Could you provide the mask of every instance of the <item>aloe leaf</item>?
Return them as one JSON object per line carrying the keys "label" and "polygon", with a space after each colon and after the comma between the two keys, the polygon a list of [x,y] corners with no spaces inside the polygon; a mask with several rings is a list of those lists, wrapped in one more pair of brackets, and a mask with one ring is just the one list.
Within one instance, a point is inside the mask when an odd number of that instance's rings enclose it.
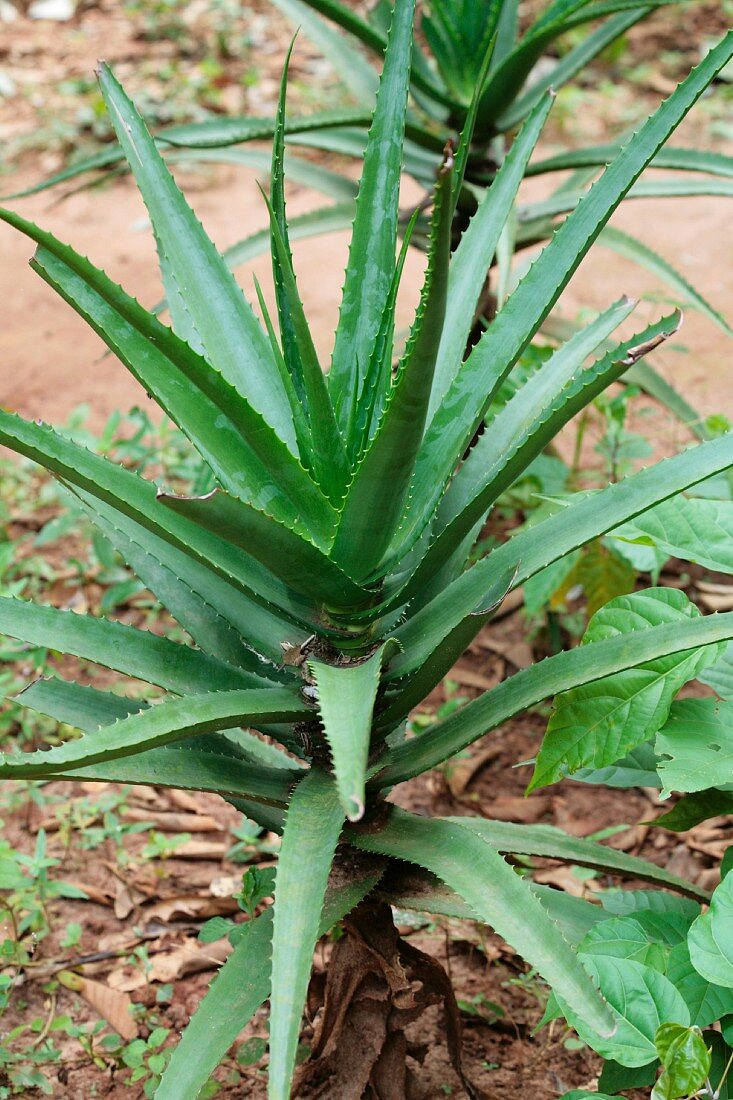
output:
{"label": "aloe leaf", "polygon": [[658,768],[664,791],[696,792],[733,783],[733,743],[730,723],[733,716],[733,704],[709,699],[680,699],[673,704],[667,722],[657,735],[656,750],[660,757]]}
{"label": "aloe leaf", "polygon": [[264,332],[220,255],[178,189],[141,118],[107,66],[101,66],[100,84],[118,139],[129,162],[149,211],[160,248],[167,257],[175,282],[185,295],[186,306],[207,358],[263,417],[292,450],[295,442],[288,400],[277,372],[273,370],[272,357]]}
{"label": "aloe leaf", "polygon": [[272,991],[270,1001],[270,1055],[268,1093],[270,1100],[288,1100],[295,1060],[299,1029],[312,965],[313,952],[318,938],[319,922],[331,866],[343,823],[343,813],[332,778],[314,769],[295,789],[288,809],[275,879],[275,909],[272,948]]}
{"label": "aloe leaf", "polygon": [[727,573],[733,572],[733,502],[710,499],[677,497],[661,504],[615,530],[613,536],[627,542],[654,546],[668,555],[699,564],[707,569]]}
{"label": "aloe leaf", "polygon": [[687,280],[665,259],[648,246],[631,235],[612,227],[606,227],[600,236],[599,243],[609,248],[616,253],[646,268],[666,283],[679,298],[680,302],[694,308],[704,315],[729,336],[733,336],[733,330],[719,311],[714,308],[694,286]]}
{"label": "aloe leaf", "polygon": [[363,817],[365,802],[365,776],[369,751],[374,706],[380,681],[382,667],[389,650],[389,643],[384,643],[368,660],[342,665],[329,663],[320,659],[309,660],[308,666],[316,685],[318,707],[326,737],[331,749],[338,793],[343,810],[349,820],[356,821]]}
{"label": "aloe leaf", "polygon": [[312,711],[294,692],[277,688],[213,691],[164,702],[47,751],[6,754],[0,762],[0,774],[20,778],[65,773],[77,766],[87,766],[132,755],[143,750],[161,747],[173,742],[239,725],[278,722],[295,722],[311,717]]}
{"label": "aloe leaf", "polygon": [[[551,784],[583,767],[600,768],[610,765],[656,734],[666,720],[673,700],[680,689],[708,664],[714,663],[721,649],[711,646],[701,650],[683,651],[590,684],[577,687],[557,697],[528,790]],[[682,630],[686,622],[700,617],[700,613],[683,592],[674,589],[654,588],[611,600],[592,617],[582,643],[591,647],[601,640],[625,636],[665,623],[679,622]]]}
{"label": "aloe leaf", "polygon": [[[238,927],[234,950],[218,972],[174,1051],[155,1095],[156,1100],[197,1100],[201,1090],[243,1028],[270,993],[273,908],[268,909],[254,920]],[[346,882],[329,883],[317,935],[324,935],[368,895],[378,882],[381,871],[377,869],[351,875]]]}
{"label": "aloe leaf", "polygon": [[[681,176],[672,178],[655,178],[636,182],[625,195],[626,199],[674,198],[698,196],[714,196],[733,197],[733,180],[726,178],[698,179]],[[571,188],[564,188],[545,199],[520,207],[518,213],[520,223],[525,224],[547,220],[573,211],[586,193],[584,190],[575,190]]]}
{"label": "aloe leaf", "polygon": [[522,531],[467,570],[452,584],[395,631],[394,636],[407,651],[437,618],[447,633],[477,607],[496,576],[511,568],[517,568],[516,584],[521,584],[558,559],[639,515],[646,510],[709,477],[733,466],[733,435],[728,435],[702,444],[626,479],[565,508],[544,521]]}
{"label": "aloe leaf", "polygon": [[591,840],[572,836],[555,827],[547,825],[523,825],[480,818],[448,818],[473,831],[500,852],[561,860],[565,862],[654,883],[700,901],[707,901],[709,895],[694,884],[647,861]]}
{"label": "aloe leaf", "polygon": [[155,486],[137,475],[73,442],[47,426],[24,420],[0,409],[0,442],[42,465],[67,483],[112,506],[172,544],[226,580],[240,586],[255,600],[271,605],[292,622],[308,623],[313,609],[284,586],[271,572],[249,555],[180,516],[157,500]]}
{"label": "aloe leaf", "polygon": [[262,679],[238,667],[226,664],[200,651],[140,629],[88,615],[81,615],[8,597],[0,597],[0,632],[32,645],[45,647],[81,658],[180,694],[199,691],[224,690],[233,687],[261,687]]}
{"label": "aloe leaf", "polygon": [[463,826],[445,819],[424,819],[392,807],[387,817],[369,830],[349,830],[349,840],[360,848],[415,863],[434,873],[469,904],[479,919],[487,923],[537,969],[559,994],[566,997],[585,1016],[588,1026],[601,1035],[608,1035],[614,1027],[607,1007],[574,953],[529,887],[490,845]]}
{"label": "aloe leaf", "polygon": [[426,771],[459,752],[475,740],[520,712],[562,691],[589,683],[662,657],[733,638],[733,612],[663,625],[601,641],[556,655],[515,675],[421,734],[419,738],[389,750],[386,767],[373,781],[377,787],[389,786]]}
{"label": "aloe leaf", "polygon": [[461,367],[425,435],[415,473],[412,490],[428,511],[451,471],[457,456],[465,449],[502,381],[554,304],[575,270],[623,197],[723,65],[733,56],[733,31],[700,64],[640,130],[572,212],[552,238]]}
{"label": "aloe leaf", "polygon": [[547,96],[535,109],[517,137],[490,188],[486,190],[481,202],[451,259],[445,317],[430,398],[428,421],[432,420],[455,376],[463,359],[467,340],[474,323],[475,312],[503,229],[511,210],[528,163],[553,102],[553,96]]}
{"label": "aloe leaf", "polygon": [[452,158],[447,158],[439,175],[436,190],[428,265],[420,303],[406,351],[387,399],[386,406],[371,443],[355,471],[346,496],[331,555],[347,572],[365,579],[376,568],[391,538],[404,506],[414,459],[419,447],[426,416],[444,316],[450,254]]}
{"label": "aloe leaf", "polygon": [[[340,202],[335,205],[323,207],[290,218],[288,224],[290,242],[313,237],[318,237],[334,232],[338,232],[348,229],[353,222],[354,214],[353,203]],[[270,229],[263,229],[252,234],[231,246],[222,253],[229,268],[235,268],[264,253],[270,246]]]}
{"label": "aloe leaf", "polygon": [[[681,170],[704,173],[722,177],[733,178],[733,157],[721,153],[669,145],[661,149],[650,164],[650,168]],[[603,167],[615,158],[622,149],[621,143],[596,146],[589,146],[564,152],[533,162],[528,168],[526,175],[531,176],[549,172],[560,171],[589,167]]]}
{"label": "aloe leaf", "polygon": [[[396,232],[405,114],[409,82],[414,0],[407,0],[395,8],[376,106],[365,154],[331,367],[329,386],[338,422],[343,433],[347,424],[354,393],[363,379],[369,360],[372,343],[377,333],[395,267]],[[368,253],[370,261],[365,269],[363,260]]]}
{"label": "aloe leaf", "polygon": [[283,674],[278,667],[282,662],[281,642],[287,639],[292,644],[300,644],[309,636],[307,631],[294,629],[288,621],[249,598],[208,569],[128,517],[79,490],[74,492],[91,518],[145,585],[205,652],[229,663],[245,668],[263,678],[282,680]]}
{"label": "aloe leaf", "polygon": [[333,30],[325,19],[313,14],[312,8],[299,0],[272,0],[276,7],[316,45],[357,101],[373,104],[378,85],[377,76],[372,66],[365,60],[360,52],[352,46],[347,37]]}
{"label": "aloe leaf", "polygon": [[54,677],[36,679],[14,697],[14,701],[30,709],[86,732],[90,732],[147,708],[149,704],[143,700],[134,699]]}
{"label": "aloe leaf", "polygon": [[294,589],[308,592],[312,598],[335,604],[358,605],[370,601],[372,595],[357,583],[304,534],[279,523],[264,512],[259,512],[219,490],[204,497],[192,498],[163,495],[159,499],[167,508],[239,546],[258,558]]}
{"label": "aloe leaf", "polygon": [[[621,38],[628,29],[649,14],[654,6],[640,6],[630,11],[620,13],[600,26],[562,57],[547,75],[541,76],[529,88],[511,102],[494,123],[496,129],[501,133],[511,130],[520,123],[549,88],[559,89],[608,47]],[[532,165],[527,174],[534,174]]]}

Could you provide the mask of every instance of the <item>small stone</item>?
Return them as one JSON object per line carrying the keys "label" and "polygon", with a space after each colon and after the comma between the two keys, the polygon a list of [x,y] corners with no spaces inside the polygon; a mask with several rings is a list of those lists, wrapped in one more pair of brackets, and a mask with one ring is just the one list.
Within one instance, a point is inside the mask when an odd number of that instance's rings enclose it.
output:
{"label": "small stone", "polygon": [[31,19],[64,22],[70,20],[74,15],[76,7],[76,0],[34,0],[27,11]]}

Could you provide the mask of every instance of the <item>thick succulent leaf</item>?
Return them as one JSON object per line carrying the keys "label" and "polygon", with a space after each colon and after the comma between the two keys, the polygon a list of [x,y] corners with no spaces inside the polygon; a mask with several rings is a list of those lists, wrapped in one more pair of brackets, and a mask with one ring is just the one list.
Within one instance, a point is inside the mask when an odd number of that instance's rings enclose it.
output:
{"label": "thick succulent leaf", "polygon": [[[155,136],[156,141],[165,145],[193,150],[219,149],[255,141],[269,141],[274,137],[276,118],[260,118],[249,116],[219,116],[201,122],[181,124],[161,130]],[[286,119],[285,126],[287,135],[301,134],[316,130],[368,125],[370,115],[367,109],[358,107],[314,112],[306,116],[296,116]]]}
{"label": "thick succulent leaf", "polygon": [[40,244],[32,266],[94,328],[156,401],[186,433],[222,483],[236,495],[269,508],[288,518],[303,513],[305,521],[326,523],[329,510],[317,488],[274,431],[222,375],[88,261],[48,233],[11,212],[0,210],[1,218]]}
{"label": "thick succulent leaf", "polygon": [[518,673],[421,734],[419,738],[392,749],[388,755],[385,770],[379,773],[374,783],[380,787],[389,786],[426,771],[459,752],[475,740],[518,713],[559,692],[598,680],[610,675],[680,651],[717,643],[733,638],[733,612],[653,627],[602,641],[559,654]]}
{"label": "thick succulent leaf", "polygon": [[274,5],[309,39],[315,44],[357,101],[372,105],[377,91],[378,81],[374,68],[366,61],[359,50],[354,48],[346,36],[333,30],[326,20],[314,14],[312,8],[299,0],[273,0]]}
{"label": "thick succulent leaf", "polygon": [[448,155],[439,174],[436,190],[428,264],[420,305],[404,357],[387,398],[386,407],[367,450],[355,471],[347,492],[331,555],[351,575],[366,579],[377,566],[390,541],[403,509],[415,458],[422,438],[444,317],[450,255],[452,157]]}
{"label": "thick succulent leaf", "polygon": [[333,780],[324,773],[313,769],[295,789],[288,809],[275,879],[275,910],[272,949],[272,991],[270,1001],[270,1051],[268,1093],[270,1100],[289,1100],[301,1018],[311,971],[313,954],[319,931],[319,922],[330,870],[344,818]]}
{"label": "thick succulent leaf", "polygon": [[278,722],[295,722],[312,717],[312,711],[298,695],[283,688],[217,691],[166,701],[120,720],[111,725],[46,751],[7,753],[0,762],[0,774],[15,778],[23,778],[63,773],[79,766],[88,766],[132,755],[191,737],[215,732],[232,726]]}
{"label": "thick succulent leaf", "polygon": [[[650,167],[662,169],[673,169],[704,173],[723,177],[733,178],[733,157],[717,152],[670,145],[663,147],[651,163]],[[563,152],[534,162],[529,166],[526,175],[530,176],[549,172],[572,170],[588,167],[603,167],[615,158],[621,150],[622,143],[597,146],[588,146]]]}
{"label": "thick succulent leaf", "polygon": [[535,109],[517,137],[490,187],[486,190],[478,208],[451,259],[445,317],[430,397],[428,422],[432,419],[461,364],[480,298],[484,289],[487,273],[491,267],[501,234],[511,211],[528,163],[553,102],[553,97],[548,95]]}
{"label": "thick succulent leaf", "polygon": [[[330,375],[329,386],[341,431],[345,431],[355,395],[367,369],[372,344],[379,328],[383,306],[388,294],[395,266],[396,237],[404,123],[409,83],[414,0],[407,0],[395,8],[374,116],[365,153]],[[365,268],[364,257],[368,255],[369,261]]]}
{"label": "thick succulent leaf", "polygon": [[690,1013],[681,995],[667,977],[651,967],[633,960],[609,956],[581,954],[584,966],[591,972],[601,987],[612,1011],[616,1027],[612,1036],[599,1039],[575,1004],[567,1001],[562,994],[558,997],[567,1020],[576,1030],[582,1039],[604,1056],[629,1067],[645,1066],[656,1057],[655,1038],[659,1025],[672,1021],[689,1027]]}
{"label": "thick succulent leaf", "polygon": [[227,664],[200,651],[146,631],[121,623],[62,610],[8,597],[0,597],[0,632],[36,647],[44,647],[99,664],[144,682],[154,684],[181,695],[193,692],[222,691],[238,687],[264,687],[267,681],[239,667]]}
{"label": "thick succulent leaf", "polygon": [[691,927],[688,937],[688,945],[691,961],[696,971],[709,981],[729,989],[733,988],[733,877],[728,873],[714,892],[709,909],[696,918]]}
{"label": "thick succulent leaf", "polygon": [[733,330],[721,313],[712,306],[707,300],[669,261],[638,239],[614,227],[610,226],[605,228],[599,238],[599,243],[620,255],[649,270],[670,288],[678,301],[699,311],[729,336],[733,336]]}
{"label": "thick succulent leaf", "polygon": [[516,584],[520,584],[567,554],[640,514],[655,505],[733,465],[733,434],[705,443],[671,459],[662,461],[652,467],[577,502],[571,501],[564,509],[545,520],[521,531],[463,573],[458,579],[395,631],[394,635],[406,651],[419,639],[437,618],[442,624],[445,635],[477,607],[496,576],[511,568],[517,568]]}
{"label": "thick succulent leaf", "polygon": [[319,547],[298,531],[279,523],[264,512],[258,512],[220,490],[204,497],[192,498],[163,495],[159,498],[166,507],[196,524],[213,532],[256,557],[265,564],[293,589],[302,591],[312,598],[336,605],[358,605],[370,601],[371,594],[353,580]]}
{"label": "thick succulent leaf", "polygon": [[[724,178],[699,179],[680,176],[681,177],[641,180],[628,190],[625,199],[673,198],[718,195],[724,197],[733,197],[733,180]],[[530,239],[537,231],[537,226],[554,218],[573,211],[587,192],[585,188],[579,189],[563,188],[545,199],[521,206],[518,211],[518,217],[524,229],[523,236]]]}
{"label": "thick succulent leaf", "polygon": [[115,694],[54,677],[36,679],[14,697],[15,701],[26,707],[86,732],[90,732],[147,708],[149,704],[145,701]]}
{"label": "thick succulent leaf", "polygon": [[519,355],[553,307],[563,289],[615,209],[646,166],[718,72],[733,55],[733,31],[705,59],[651,117],[569,215],[479,341],[456,376],[425,435],[414,476],[413,491],[428,512],[483,417],[493,397]]}
{"label": "thick succulent leaf", "polygon": [[547,825],[523,825],[480,818],[447,818],[470,829],[499,851],[507,853],[557,859],[562,861],[658,884],[690,897],[705,901],[708,895],[693,884],[647,861],[591,840],[571,836],[560,829]]}
{"label": "thick succulent leaf", "polygon": [[697,972],[692,963],[687,942],[675,946],[670,954],[666,975],[681,994],[690,1011],[691,1026],[706,1027],[733,1013],[733,989],[723,987],[705,979]]}
{"label": "thick succulent leaf", "polygon": [[698,564],[709,570],[727,573],[733,572],[733,502],[698,498],[685,498],[680,496],[667,501],[620,527],[613,535],[623,540],[654,546],[668,555]]}
{"label": "thick succulent leaf", "polygon": [[[528,89],[512,101],[494,123],[496,130],[504,132],[514,129],[524,118],[549,88],[559,89],[608,47],[621,38],[627,30],[653,10],[653,6],[640,6],[630,11],[620,13],[597,28],[593,32],[562,56],[549,72],[531,83]],[[531,166],[528,174],[534,174]],[[605,164],[607,159],[596,163]],[[613,154],[607,158],[612,159]]]}
{"label": "thick succulent leaf", "polygon": [[[197,1100],[201,1090],[243,1028],[270,994],[273,908],[269,908],[260,916],[238,928],[233,952],[218,972],[177,1046],[155,1094],[156,1100]],[[345,881],[329,883],[317,935],[324,935],[372,890],[381,876],[379,869],[353,874]]]}
{"label": "thick succulent leaf", "polygon": [[207,358],[265,419],[292,450],[296,446],[288,400],[272,358],[266,336],[223,260],[177,187],[136,109],[108,68],[101,66],[100,84],[118,139],[133,172],[150,215],[160,249],[167,258],[170,271],[181,294],[185,294],[186,306]]}
{"label": "thick succulent leaf", "polygon": [[[290,218],[288,225],[290,242],[347,230],[351,226],[354,216],[353,202],[342,202],[321,208]],[[257,231],[231,246],[222,253],[229,267],[233,269],[266,252],[270,246],[270,232],[268,228]],[[162,302],[158,308],[163,308]]]}
{"label": "thick succulent leaf", "polygon": [[[711,646],[701,650],[683,651],[590,684],[577,687],[557,697],[537,760],[529,790],[554,783],[583,767],[598,769],[612,764],[655,735],[666,721],[673,699],[685,684],[696,677],[701,668],[717,659],[721,650]],[[593,646],[600,640],[626,636],[661,624],[678,622],[682,630],[687,621],[700,617],[700,612],[682,591],[670,588],[653,588],[611,600],[592,617],[583,639],[583,645]]]}
{"label": "thick succulent leaf", "polygon": [[706,699],[686,699],[676,701],[671,708],[669,719],[657,735],[656,750],[661,758],[658,768],[664,791],[696,792],[733,783],[733,703]]}
{"label": "thick succulent leaf", "polygon": [[76,494],[96,524],[135,573],[204,651],[226,662],[245,668],[261,677],[278,680],[291,679],[286,670],[279,668],[282,662],[281,642],[287,639],[292,644],[301,644],[308,636],[308,631],[296,629],[285,619],[251,599],[207,568],[127,516],[77,489]]}
{"label": "thick succulent leaf", "polygon": [[726,701],[733,700],[733,645],[729,645],[718,660],[712,665],[701,672],[698,678],[704,683],[713,688],[717,695]]}
{"label": "thick succulent leaf", "polygon": [[318,707],[325,734],[331,750],[338,794],[344,813],[349,820],[356,821],[363,816],[365,804],[365,777],[369,752],[374,706],[380,682],[382,666],[389,649],[389,643],[385,643],[366,660],[357,663],[333,664],[321,659],[309,660],[308,667],[316,685]]}
{"label": "thick succulent leaf", "polygon": [[272,605],[292,621],[308,622],[312,611],[308,603],[298,599],[266,568],[247,554],[167,508],[157,500],[154,485],[119,465],[95,454],[45,425],[34,423],[0,410],[0,442],[37,462],[75,488],[81,489],[127,515],[225,579],[240,586],[257,601]]}
{"label": "thick succulent leaf", "polygon": [[608,1009],[569,945],[525,882],[490,845],[462,825],[448,820],[420,818],[392,807],[387,818],[367,830],[349,830],[349,839],[360,848],[414,863],[435,874],[468,903],[479,918],[487,923],[522,955],[552,986],[554,990],[567,998],[584,1016],[588,1026],[601,1035],[609,1034],[613,1027]]}

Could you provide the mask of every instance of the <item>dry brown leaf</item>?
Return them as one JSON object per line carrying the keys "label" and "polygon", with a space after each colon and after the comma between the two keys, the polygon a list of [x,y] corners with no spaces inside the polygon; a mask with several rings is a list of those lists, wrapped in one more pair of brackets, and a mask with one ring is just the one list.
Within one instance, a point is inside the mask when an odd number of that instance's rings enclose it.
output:
{"label": "dry brown leaf", "polygon": [[57,976],[61,984],[77,993],[95,1009],[124,1040],[130,1041],[138,1036],[138,1027],[131,1014],[132,1002],[127,993],[69,971],[63,971]]}
{"label": "dry brown leaf", "polygon": [[169,801],[180,809],[186,812],[205,815],[207,811],[200,801],[186,791],[174,789],[170,789],[165,792]]}
{"label": "dry brown leaf", "polygon": [[203,832],[222,832],[224,827],[209,815],[187,813],[151,811],[133,807],[129,807],[122,812],[121,816],[130,821],[150,823],[156,826],[163,833]]}
{"label": "dry brown leaf", "polygon": [[494,801],[489,801],[486,807],[486,816],[504,821],[523,823],[535,823],[545,816],[550,808],[551,801],[549,797],[543,796],[527,798],[522,796],[500,795]]}
{"label": "dry brown leaf", "polygon": [[489,690],[496,686],[500,681],[499,675],[486,675],[469,666],[458,664],[451,669],[450,678],[455,681],[464,686],[474,687],[484,690]]}
{"label": "dry brown leaf", "polygon": [[[148,920],[156,918],[165,924],[174,921],[207,919],[211,917],[230,914],[238,911],[238,905],[232,896],[214,896],[185,895],[164,899],[145,909],[145,915]],[[237,890],[241,889],[241,877],[238,881]]]}
{"label": "dry brown leaf", "polygon": [[170,952],[162,952],[154,957],[146,979],[151,982],[168,983],[188,975],[215,969],[222,964],[231,952],[231,946],[226,938],[210,944],[200,944],[195,941],[188,941],[180,947]]}
{"label": "dry brown leaf", "polygon": [[212,896],[219,898],[231,898],[240,892],[242,885],[242,874],[238,875],[223,875],[212,879],[209,886],[209,890]]}
{"label": "dry brown leaf", "polygon": [[525,668],[534,664],[534,654],[530,644],[522,641],[503,640],[494,636],[490,630],[484,630],[477,640],[481,648],[492,651],[505,659],[519,669]]}
{"label": "dry brown leaf", "polygon": [[585,897],[589,891],[599,891],[602,887],[596,880],[590,879],[583,882],[575,876],[569,868],[564,866],[550,869],[539,870],[534,873],[534,880],[540,884],[555,886],[576,897]]}
{"label": "dry brown leaf", "polygon": [[452,795],[457,798],[461,797],[478,773],[489,763],[501,754],[502,748],[498,745],[491,745],[467,759],[460,760],[450,768],[447,779],[447,784]]}
{"label": "dry brown leaf", "polygon": [[230,845],[222,842],[214,842],[195,840],[191,840],[177,846],[173,854],[176,859],[207,860],[222,860],[229,849]]}

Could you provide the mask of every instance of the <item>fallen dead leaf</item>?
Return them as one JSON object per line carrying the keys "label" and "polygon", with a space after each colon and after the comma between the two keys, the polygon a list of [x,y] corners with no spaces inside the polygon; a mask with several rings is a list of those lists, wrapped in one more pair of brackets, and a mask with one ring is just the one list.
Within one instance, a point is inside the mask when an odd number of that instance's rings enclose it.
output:
{"label": "fallen dead leaf", "polygon": [[202,832],[220,832],[224,829],[216,820],[209,815],[194,813],[150,811],[133,807],[129,807],[120,814],[123,818],[130,821],[152,823],[163,833]]}
{"label": "fallen dead leaf", "polygon": [[461,797],[478,773],[489,763],[501,754],[502,749],[500,745],[492,745],[486,747],[468,759],[459,760],[455,765],[450,768],[447,779],[447,784],[452,795],[457,798]]}
{"label": "fallen dead leaf", "polygon": [[[217,896],[184,895],[161,900],[146,909],[145,916],[149,919],[157,919],[166,924],[172,921],[191,920],[201,920],[216,916],[227,915],[238,911],[239,907],[232,895]],[[241,889],[241,878],[237,885],[237,890]]]}
{"label": "fallen dead leaf", "polygon": [[205,815],[207,811],[200,801],[188,792],[182,790],[170,789],[165,792],[169,801],[185,812]]}
{"label": "fallen dead leaf", "polygon": [[583,881],[576,877],[568,867],[559,867],[536,871],[533,877],[536,882],[540,884],[555,886],[576,897],[584,897],[589,892],[601,890],[601,885],[595,880],[591,879]]}
{"label": "fallen dead leaf", "polygon": [[215,842],[191,840],[177,846],[173,854],[176,859],[205,860],[222,860],[229,849],[230,845],[222,842]]}
{"label": "fallen dead leaf", "polygon": [[126,965],[117,968],[110,973],[108,979],[109,985],[115,989],[129,993],[152,983],[168,983],[189,975],[217,968],[225,961],[231,951],[231,946],[226,938],[211,944],[200,944],[194,940],[188,940],[182,945],[169,951],[163,950],[153,955],[147,971]]}
{"label": "fallen dead leaf", "polygon": [[450,678],[463,686],[475,687],[484,690],[489,690],[496,686],[500,681],[500,677],[496,675],[489,676],[482,673],[471,667],[463,665],[459,663],[453,667],[450,673]]}
{"label": "fallen dead leaf", "polygon": [[138,1027],[131,1014],[132,1002],[127,992],[111,988],[107,985],[82,976],[70,971],[61,971],[58,975],[58,979],[65,987],[78,993],[126,1041],[130,1041],[138,1036]]}
{"label": "fallen dead leaf", "polygon": [[501,795],[492,801],[487,802],[485,816],[504,821],[524,823],[535,823],[545,816],[549,810],[551,802],[550,798],[545,796],[526,798],[522,796]]}

